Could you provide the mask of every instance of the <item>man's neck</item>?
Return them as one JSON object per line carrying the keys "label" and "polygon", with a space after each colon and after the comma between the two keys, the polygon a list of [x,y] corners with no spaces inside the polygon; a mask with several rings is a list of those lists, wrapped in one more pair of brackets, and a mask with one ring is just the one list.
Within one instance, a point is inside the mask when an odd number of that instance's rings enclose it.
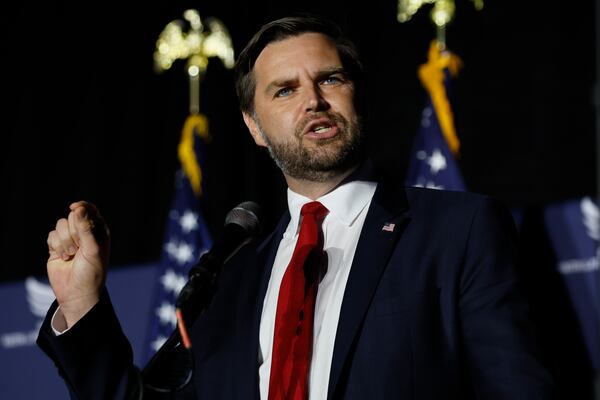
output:
{"label": "man's neck", "polygon": [[355,166],[341,173],[332,176],[322,181],[313,181],[298,179],[285,175],[285,178],[289,188],[296,193],[297,193],[314,200],[332,191],[338,186],[351,174],[355,171],[358,166]]}

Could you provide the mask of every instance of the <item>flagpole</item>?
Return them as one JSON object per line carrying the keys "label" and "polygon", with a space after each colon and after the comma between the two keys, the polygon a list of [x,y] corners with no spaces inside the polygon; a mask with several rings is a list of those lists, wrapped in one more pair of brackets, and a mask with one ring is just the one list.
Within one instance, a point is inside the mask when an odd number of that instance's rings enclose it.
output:
{"label": "flagpole", "polygon": [[235,61],[231,38],[225,25],[216,17],[205,18],[204,23],[196,9],[186,9],[182,19],[173,20],[166,24],[157,39],[153,56],[155,72],[161,73],[171,68],[177,60],[185,61],[189,84],[189,114],[183,125],[177,150],[179,166],[174,177],[174,192],[165,228],[163,246],[157,272],[153,305],[155,310],[149,323],[148,335],[145,346],[146,358],[150,360],[142,373],[157,390],[172,390],[185,383],[191,369],[184,363],[179,363],[182,368],[176,370],[182,373],[165,375],[164,378],[178,378],[174,384],[161,379],[163,371],[170,370],[168,362],[180,355],[184,359],[189,358],[179,345],[184,334],[177,329],[176,300],[187,279],[190,269],[195,266],[200,256],[212,246],[211,235],[203,216],[200,198],[202,194],[203,162],[204,145],[210,138],[208,131],[208,118],[200,111],[200,83],[206,71],[210,58],[219,58],[225,68],[231,69]]}

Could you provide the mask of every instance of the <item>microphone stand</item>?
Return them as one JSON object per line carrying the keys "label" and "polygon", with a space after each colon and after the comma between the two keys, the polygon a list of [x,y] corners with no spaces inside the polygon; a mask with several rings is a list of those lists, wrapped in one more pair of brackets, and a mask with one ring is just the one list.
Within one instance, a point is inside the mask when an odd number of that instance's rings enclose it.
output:
{"label": "microphone stand", "polygon": [[[191,350],[183,346],[181,332],[177,327],[145,366],[141,373],[145,388],[158,392],[173,392],[183,389],[191,380],[194,368]],[[189,280],[179,294],[176,305],[182,312],[185,318],[185,325],[191,327],[200,315],[208,306],[214,294],[216,287],[216,282],[220,264],[216,258],[209,252],[202,256],[197,266],[191,269],[189,273]]]}
{"label": "microphone stand", "polygon": [[184,388],[191,380],[194,368],[192,355],[190,350],[184,348],[181,343],[181,337],[178,329],[175,329],[170,336],[154,355],[141,372],[141,376],[144,388],[143,391],[149,390],[153,392],[166,393],[178,391]]}

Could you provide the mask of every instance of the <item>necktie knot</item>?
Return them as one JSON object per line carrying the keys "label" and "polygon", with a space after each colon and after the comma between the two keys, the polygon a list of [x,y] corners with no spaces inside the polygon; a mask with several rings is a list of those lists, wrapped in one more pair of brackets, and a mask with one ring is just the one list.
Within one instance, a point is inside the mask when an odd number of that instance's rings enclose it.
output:
{"label": "necktie knot", "polygon": [[313,201],[303,205],[301,209],[301,214],[303,217],[309,215],[314,216],[315,219],[320,222],[323,220],[329,211],[323,204],[317,201]]}
{"label": "necktie knot", "polygon": [[301,217],[302,215],[297,246],[299,248],[303,248],[301,257],[305,258],[312,249],[313,248],[318,245],[320,238],[322,238],[320,226],[323,220],[328,213],[328,209],[319,202],[314,201],[304,204],[301,210]]}

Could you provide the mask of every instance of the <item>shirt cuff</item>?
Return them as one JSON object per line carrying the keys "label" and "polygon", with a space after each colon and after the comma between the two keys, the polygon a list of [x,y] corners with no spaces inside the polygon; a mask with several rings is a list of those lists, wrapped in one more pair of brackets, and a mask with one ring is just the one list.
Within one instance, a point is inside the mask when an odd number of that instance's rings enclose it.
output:
{"label": "shirt cuff", "polygon": [[53,314],[50,325],[54,334],[58,336],[62,335],[70,329],[67,325],[66,320],[63,315],[60,309],[59,305]]}

